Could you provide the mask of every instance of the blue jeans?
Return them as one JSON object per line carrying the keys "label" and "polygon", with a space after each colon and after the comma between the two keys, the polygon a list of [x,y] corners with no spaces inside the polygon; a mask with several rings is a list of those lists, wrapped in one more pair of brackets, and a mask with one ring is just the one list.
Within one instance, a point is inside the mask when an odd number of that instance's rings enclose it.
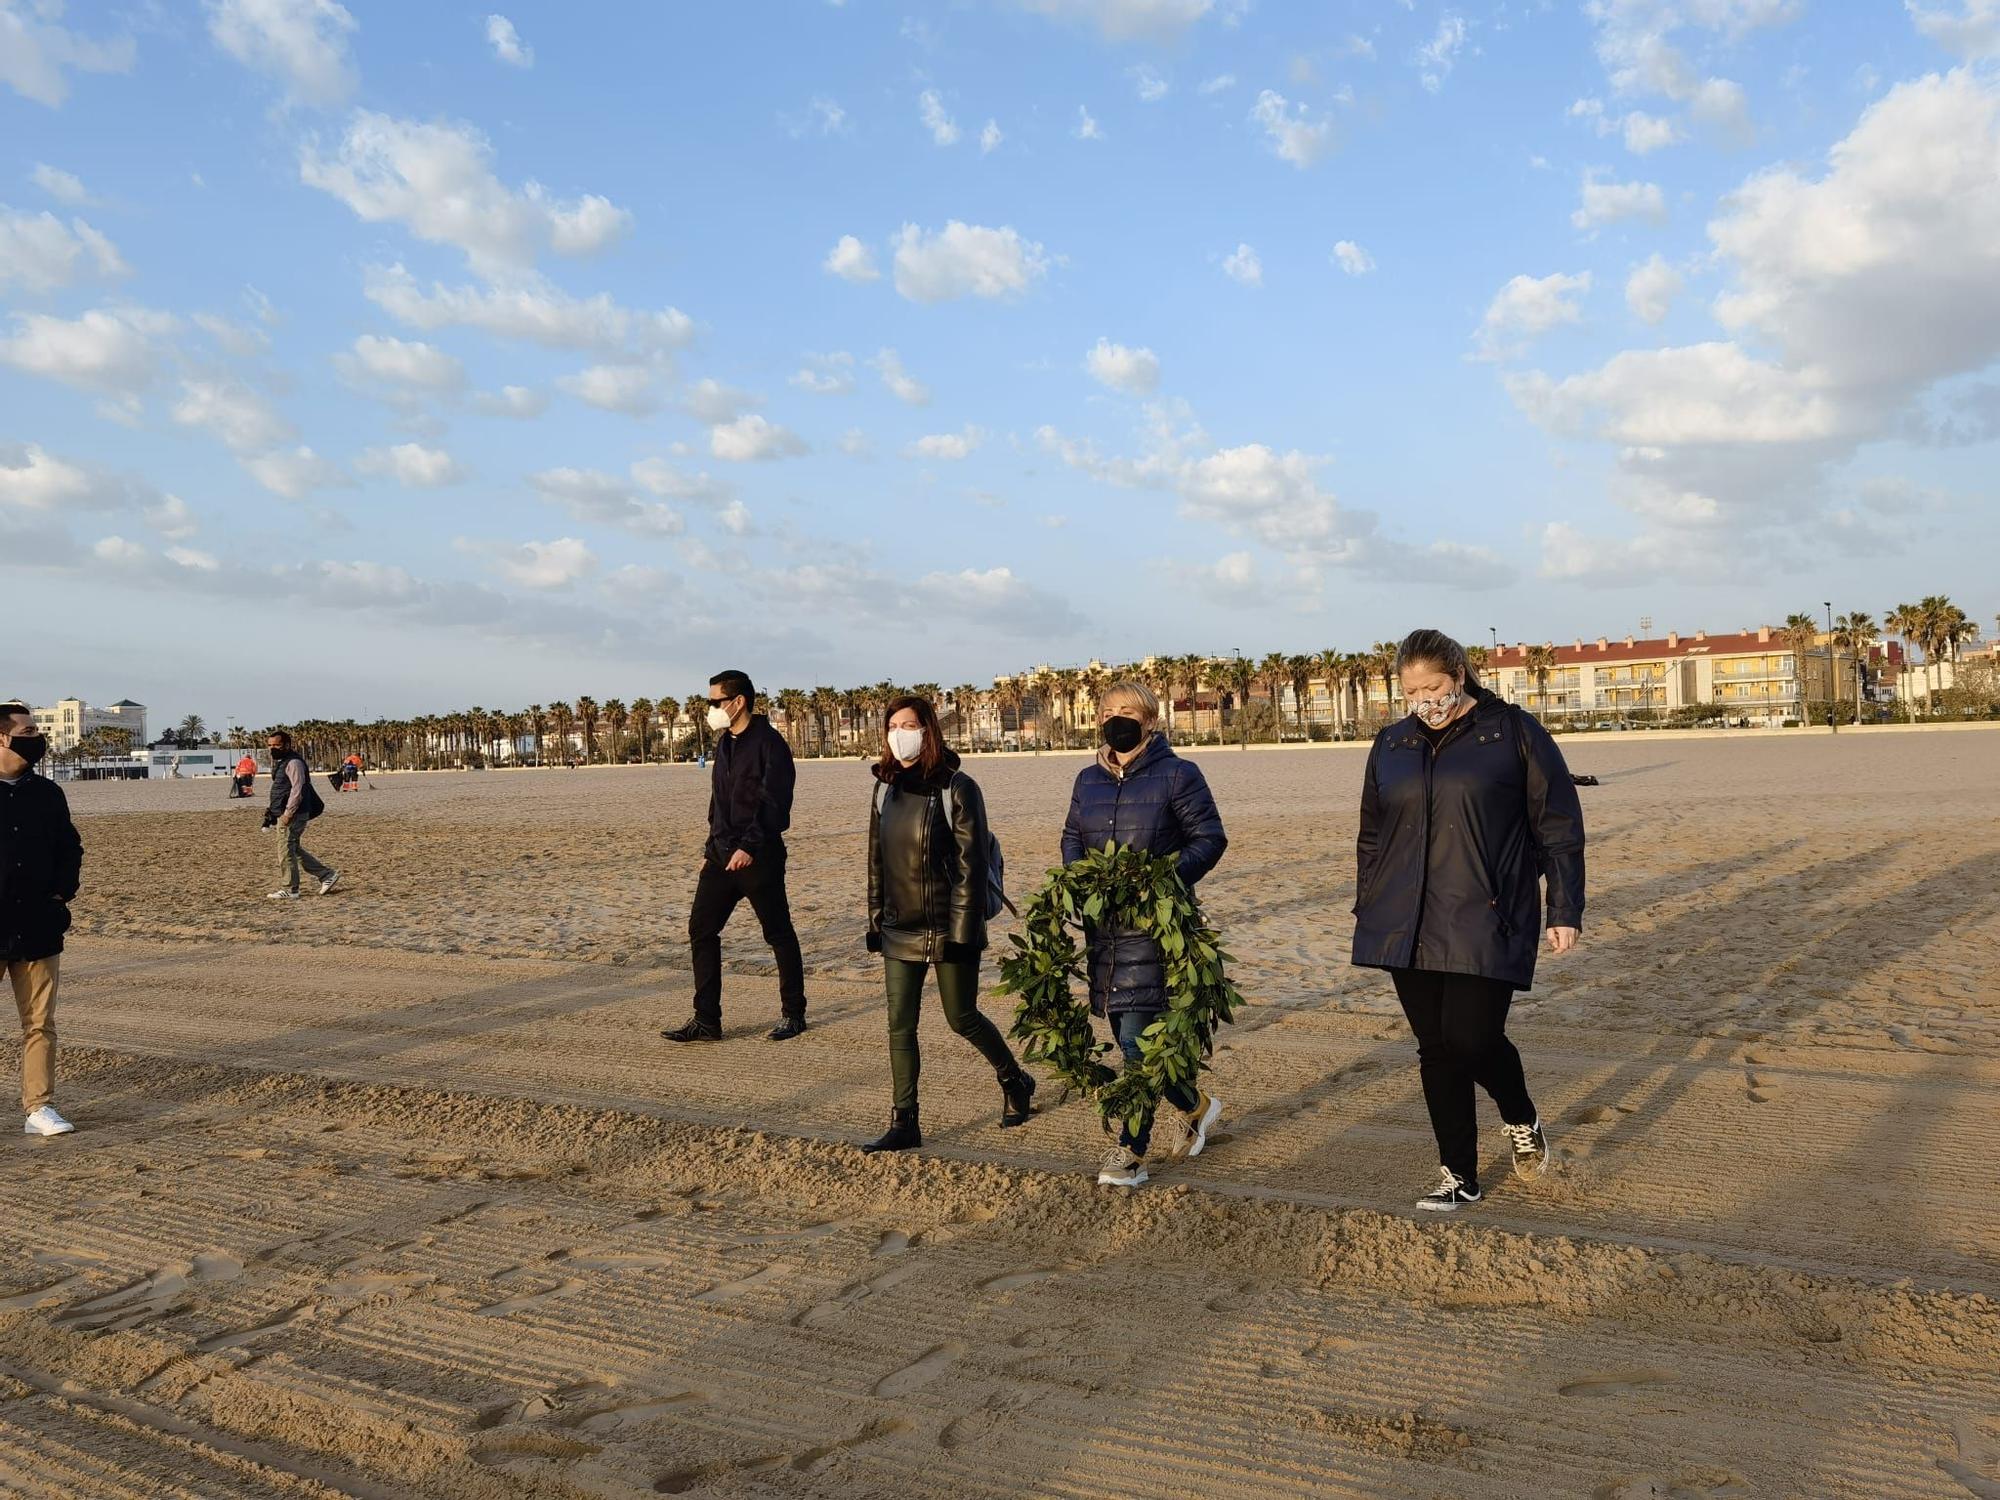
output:
{"label": "blue jeans", "polygon": [[[1134,1063],[1141,1058],[1141,1037],[1144,1031],[1164,1013],[1161,1009],[1119,1012],[1111,1017],[1115,1038],[1125,1059]],[[1142,1119],[1140,1130],[1135,1134],[1121,1124],[1119,1142],[1137,1155],[1145,1155],[1150,1139],[1152,1117],[1150,1113]],[[1163,1093],[1167,1101],[1185,1112],[1193,1110],[1198,1102],[1198,1095],[1184,1086],[1168,1086]]]}

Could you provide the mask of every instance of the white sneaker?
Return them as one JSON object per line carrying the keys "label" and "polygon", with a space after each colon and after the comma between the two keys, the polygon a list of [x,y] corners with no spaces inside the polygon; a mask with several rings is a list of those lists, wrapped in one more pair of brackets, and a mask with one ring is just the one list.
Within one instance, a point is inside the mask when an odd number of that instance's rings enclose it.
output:
{"label": "white sneaker", "polygon": [[1516,1125],[1503,1123],[1502,1132],[1509,1140],[1512,1150],[1513,1169],[1516,1175],[1531,1180],[1541,1177],[1547,1171],[1552,1152],[1541,1124],[1538,1120],[1530,1124]]}
{"label": "white sneaker", "polygon": [[50,1105],[44,1105],[25,1117],[24,1134],[48,1137],[72,1132],[75,1127]]}
{"label": "white sneaker", "polygon": [[1436,1212],[1456,1211],[1461,1205],[1478,1203],[1483,1196],[1478,1187],[1459,1177],[1447,1167],[1439,1166],[1439,1185],[1431,1192],[1418,1199],[1415,1206],[1419,1209]]}
{"label": "white sneaker", "polygon": [[297,890],[279,889],[268,893],[267,899],[275,901],[290,900],[300,900],[300,894]]}
{"label": "white sneaker", "polygon": [[1197,1089],[1197,1110],[1189,1115],[1191,1129],[1186,1154],[1190,1157],[1199,1156],[1205,1147],[1209,1130],[1218,1122],[1222,1111],[1222,1101]]}
{"label": "white sneaker", "polygon": [[1142,1159],[1123,1145],[1115,1145],[1108,1150],[1102,1161],[1097,1179],[1098,1185],[1135,1188],[1147,1182],[1149,1178]]}
{"label": "white sneaker", "polygon": [[319,894],[324,895],[329,894],[337,885],[340,879],[339,871],[332,871],[320,881],[319,888]]}

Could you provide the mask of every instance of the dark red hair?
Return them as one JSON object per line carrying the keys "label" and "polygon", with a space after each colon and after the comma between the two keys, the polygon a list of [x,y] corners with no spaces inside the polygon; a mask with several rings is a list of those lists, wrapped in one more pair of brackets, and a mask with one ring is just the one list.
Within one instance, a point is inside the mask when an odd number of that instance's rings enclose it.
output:
{"label": "dark red hair", "polygon": [[923,745],[914,767],[920,777],[928,778],[942,762],[945,748],[940,722],[933,704],[926,698],[906,693],[892,699],[885,709],[883,724],[884,749],[875,769],[879,779],[892,782],[905,768],[888,747],[888,724],[903,709],[914,710],[924,735]]}

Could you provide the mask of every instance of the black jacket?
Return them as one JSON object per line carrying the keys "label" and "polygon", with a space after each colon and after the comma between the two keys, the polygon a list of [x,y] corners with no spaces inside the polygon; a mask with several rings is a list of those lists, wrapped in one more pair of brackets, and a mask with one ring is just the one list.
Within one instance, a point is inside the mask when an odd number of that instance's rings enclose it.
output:
{"label": "black jacket", "polygon": [[11,785],[0,783],[0,961],[33,961],[60,953],[71,919],[67,903],[75,897],[79,886],[83,849],[62,789],[44,777],[30,772]]}
{"label": "black jacket", "polygon": [[742,732],[721,735],[713,758],[708,840],[703,853],[719,866],[739,849],[757,858],[769,853],[783,855],[782,836],[789,826],[796,774],[790,746],[764,715],[755,715]]}
{"label": "black jacket", "polygon": [[[1181,879],[1191,888],[1219,863],[1228,841],[1214,800],[1199,766],[1174,754],[1164,736],[1157,734],[1120,776],[1107,767],[1102,756],[1078,774],[1062,838],[1062,859],[1067,865],[1110,843],[1140,848],[1156,855],[1174,854]],[[1163,958],[1155,941],[1147,933],[1108,923],[1088,930],[1091,1005],[1096,1014],[1163,1009],[1167,1003]]]}
{"label": "black jacket", "polygon": [[1452,724],[1434,752],[1413,715],[1384,729],[1376,737],[1366,767],[1357,844],[1357,892],[1352,962],[1364,966],[1479,974],[1527,990],[1534,980],[1542,914],[1541,880],[1545,880],[1548,925],[1580,927],[1584,906],[1584,829],[1581,806],[1561,752],[1538,720],[1474,685],[1474,709]]}
{"label": "black jacket", "polygon": [[325,804],[313,783],[310,765],[299,752],[281,752],[273,761],[269,799],[264,820],[266,826],[272,826],[291,804],[294,791],[299,795],[295,821],[304,824],[325,812]]}
{"label": "black jacket", "polygon": [[[946,748],[944,760],[928,778],[907,769],[873,790],[868,840],[869,900],[868,947],[890,958],[913,962],[968,961],[987,945],[986,923],[988,822],[978,783],[961,772],[959,756]],[[952,817],[945,819],[942,794],[948,785],[952,794]]]}

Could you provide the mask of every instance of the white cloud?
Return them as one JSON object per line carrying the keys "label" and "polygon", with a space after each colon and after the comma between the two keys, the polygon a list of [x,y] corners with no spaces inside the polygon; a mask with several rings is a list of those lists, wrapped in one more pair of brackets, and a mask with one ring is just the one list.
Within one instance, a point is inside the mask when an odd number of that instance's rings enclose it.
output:
{"label": "white cloud", "polygon": [[492,14],[486,18],[486,38],[493,49],[497,59],[512,66],[523,69],[532,68],[534,61],[533,49],[523,44],[513,23],[504,15]]}
{"label": "white cloud", "polygon": [[579,299],[531,277],[500,287],[446,287],[435,282],[428,297],[402,265],[370,268],[365,283],[366,296],[403,323],[427,331],[454,326],[473,327],[500,337],[521,339],[552,348],[646,355],[683,346],[694,337],[693,321],[672,306],[655,312],[627,309],[603,293]]}
{"label": "white cloud", "polygon": [[1243,285],[1257,287],[1262,285],[1263,268],[1257,252],[1248,243],[1240,243],[1233,252],[1222,260],[1222,270],[1232,279]]}
{"label": "white cloud", "polygon": [[[546,499],[561,506],[577,519],[614,527],[640,536],[661,537],[679,535],[686,529],[684,519],[668,505],[637,499],[624,479],[598,470],[559,468],[529,474],[527,483]],[[647,470],[647,477],[663,481],[667,468],[656,459],[645,462],[659,467]],[[635,464],[635,476],[642,467]]]}
{"label": "white cloud", "polygon": [[828,354],[807,354],[804,365],[789,378],[790,385],[816,395],[841,395],[850,393],[854,388],[854,356],[846,351],[836,351]]}
{"label": "white cloud", "polygon": [[169,493],[161,496],[158,501],[146,507],[143,512],[146,522],[163,536],[171,540],[183,540],[195,534],[198,528],[191,510],[179,496]]}
{"label": "white cloud", "polygon": [[1604,225],[1634,218],[1656,223],[1663,222],[1667,216],[1663,192],[1657,184],[1644,182],[1617,182],[1604,179],[1594,172],[1587,172],[1582,181],[1580,207],[1571,214],[1572,225],[1581,230],[1594,230]]}
{"label": "white cloud", "polygon": [[1336,51],[1339,56],[1371,61],[1376,57],[1376,47],[1370,38],[1351,32]]}
{"label": "white cloud", "polygon": [[1580,323],[1581,309],[1576,297],[1589,291],[1593,280],[1589,272],[1574,274],[1555,273],[1539,279],[1517,274],[1502,287],[1488,306],[1476,336],[1483,359],[1503,359],[1519,353],[1527,341],[1559,325]]}
{"label": "white cloud", "polygon": [[30,175],[30,180],[50,196],[67,205],[76,206],[89,202],[89,196],[81,180],[71,173],[37,162]]}
{"label": "white cloud", "polygon": [[1430,40],[1417,48],[1412,59],[1419,70],[1421,83],[1426,90],[1435,93],[1441,90],[1467,40],[1467,27],[1463,17],[1447,11],[1440,19],[1436,30]]}
{"label": "white cloud", "polygon": [[92,555],[100,561],[115,566],[123,566],[136,564],[148,556],[145,548],[118,535],[109,535],[95,542],[91,549]]}
{"label": "white cloud", "polygon": [[732,495],[731,485],[714,479],[705,471],[695,474],[689,474],[657,457],[650,457],[634,463],[631,467],[632,478],[641,486],[662,499],[691,501],[712,506],[726,500]]}
{"label": "white cloud", "polygon": [[198,312],[190,316],[191,322],[209,336],[219,349],[237,358],[250,359],[270,351],[270,339],[263,329],[244,325],[228,318],[204,312]]}
{"label": "white cloud", "polygon": [[1366,250],[1353,241],[1343,240],[1336,243],[1333,253],[1334,262],[1347,274],[1353,276],[1364,275],[1376,269],[1376,263]]}
{"label": "white cloud", "polygon": [[502,184],[490,169],[491,146],[473,126],[410,121],[360,109],[354,113],[335,155],[326,157],[312,144],[301,150],[300,180],[337,198],[367,223],[400,222],[423,241],[456,246],[484,275],[524,270],[546,249],[565,255],[589,254],[604,247],[630,228],[631,216],[596,194],[560,202],[533,181],[516,190]]}
{"label": "white cloud", "polygon": [[1630,450],[1627,459],[1653,465],[1677,445],[1810,443],[1833,435],[1840,429],[1840,411],[1827,394],[1775,364],[1753,358],[1731,343],[1717,341],[1692,346],[1622,352],[1597,370],[1555,382],[1538,373],[1509,377],[1508,389],[1518,405],[1540,424],[1563,435],[1596,437]]}
{"label": "white cloud", "polygon": [[1224,73],[1207,78],[1197,86],[1197,93],[1207,97],[1236,86],[1238,80],[1233,73]]}
{"label": "white cloud", "polygon": [[1250,119],[1263,127],[1269,148],[1280,158],[1303,170],[1315,164],[1331,151],[1335,144],[1335,129],[1331,119],[1324,117],[1317,121],[1311,119],[1306,105],[1291,106],[1282,95],[1268,89],[1261,91],[1250,112]]}
{"label": "white cloud", "polygon": [[485,414],[520,419],[528,419],[541,415],[550,404],[546,392],[516,385],[506,385],[496,392],[483,392],[473,396],[472,403],[475,409]]}
{"label": "white cloud", "polygon": [[1683,137],[1680,127],[1671,119],[1649,115],[1640,111],[1632,111],[1624,116],[1621,125],[1624,142],[1628,150],[1636,154],[1643,155],[1679,142]]}
{"label": "white cloud", "polygon": [[239,460],[246,471],[264,487],[286,498],[298,500],[316,489],[346,484],[347,479],[337,466],[316,454],[310,446],[302,446]]}
{"label": "white cloud", "polygon": [[1098,123],[1085,106],[1078,105],[1078,120],[1072,132],[1075,138],[1082,141],[1103,140],[1103,135]]}
{"label": "white cloud", "polygon": [[959,128],[949,115],[938,92],[934,89],[928,89],[919,94],[918,103],[920,118],[924,126],[931,134],[934,144],[940,147],[948,147],[956,144],[960,136]]}
{"label": "white cloud", "polygon": [[917,406],[927,405],[932,397],[929,388],[908,374],[896,350],[884,347],[867,363],[878,372],[885,388],[906,404]]}
{"label": "white cloud", "polygon": [[313,105],[337,104],[352,92],[357,81],[348,52],[348,36],[358,26],[351,14],[335,0],[207,0],[210,33],[216,44],[245,66],[278,79],[293,99]]}
{"label": "white cloud", "polygon": [[1701,84],[1690,99],[1690,112],[1697,120],[1713,126],[1739,143],[1746,143],[1754,137],[1754,128],[1749,115],[1747,97],[1739,84],[1725,79],[1712,79]]}
{"label": "white cloud", "polygon": [[599,364],[557,379],[558,387],[587,404],[602,410],[636,416],[645,416],[657,411],[661,404],[653,369],[647,365],[625,364]]}
{"label": "white cloud", "polygon": [[62,0],[35,0],[19,9],[10,0],[0,4],[0,81],[27,99],[56,109],[66,100],[69,86],[67,70],[101,73],[121,73],[130,71],[137,51],[132,36],[122,35],[106,40],[89,39],[59,24],[64,10]]}
{"label": "white cloud", "polygon": [[538,590],[564,589],[586,577],[596,569],[599,560],[578,538],[565,537],[546,542],[530,541],[512,547],[498,546],[487,549],[491,563],[503,579],[518,586]]}
{"label": "white cloud", "polygon": [[803,116],[794,118],[781,115],[780,119],[795,140],[815,132],[823,137],[846,133],[848,128],[846,111],[837,101],[828,96],[815,95],[808,102]]}
{"label": "white cloud", "polygon": [[430,344],[376,335],[361,335],[354,340],[351,350],[336,354],[332,359],[339,373],[351,383],[364,386],[377,383],[431,392],[455,391],[464,384],[465,374],[461,361]]}
{"label": "white cloud", "polygon": [[996,149],[1004,141],[1004,135],[996,120],[989,118],[982,129],[979,139],[981,153],[986,154]]}
{"label": "white cloud", "polygon": [[843,235],[822,262],[823,269],[850,282],[863,283],[879,279],[880,273],[875,264],[872,251],[853,235]]}
{"label": "white cloud", "polygon": [[1631,311],[1645,322],[1656,325],[1667,316],[1673,299],[1683,288],[1683,278],[1656,252],[1646,261],[1632,270],[1626,285],[1626,302]]}
{"label": "white cloud", "polygon": [[108,497],[100,481],[80,467],[60,459],[36,444],[18,445],[0,444],[0,506],[42,511],[61,510],[76,507],[104,508]]}
{"label": "white cloud", "polygon": [[848,428],[838,441],[838,447],[843,454],[859,459],[871,458],[873,454],[872,444],[864,431],[859,428]]}
{"label": "white cloud", "polygon": [[1106,38],[1113,41],[1171,42],[1214,9],[1214,0],[1018,0],[1025,9],[1063,21],[1094,26]]}
{"label": "white cloud", "polygon": [[960,461],[970,456],[984,441],[986,434],[982,428],[968,424],[961,432],[924,435],[915,440],[906,450],[909,456],[935,460]]}
{"label": "white cloud", "polygon": [[732,461],[761,461],[799,455],[808,451],[806,443],[795,434],[757,414],[749,414],[730,422],[712,427],[710,434],[710,451],[716,458]]}
{"label": "white cloud", "polygon": [[1092,378],[1109,388],[1136,395],[1150,394],[1157,388],[1160,372],[1160,362],[1154,351],[1147,347],[1131,348],[1101,337],[1086,356],[1085,367]]}
{"label": "white cloud", "polygon": [[1168,83],[1151,65],[1142,64],[1128,70],[1128,75],[1133,81],[1136,93],[1141,101],[1149,103],[1157,102],[1165,98],[1171,89]]}
{"label": "white cloud", "polygon": [[292,440],[297,435],[294,426],[277,412],[264,397],[231,376],[211,378],[188,377],[182,380],[182,397],[172,410],[173,419],[181,425],[206,428],[236,454],[258,454]]}
{"label": "white cloud", "polygon": [[1943,5],[1924,4],[1919,0],[1905,0],[1905,6],[1918,30],[1931,40],[1970,61],[2000,58],[2000,0],[1959,0]]}
{"label": "white cloud", "polygon": [[44,314],[15,313],[13,336],[0,340],[0,363],[55,381],[110,396],[133,399],[155,380],[162,353],[157,340],[178,326],[175,318],[138,307],[98,308],[68,320]]}
{"label": "white cloud", "polygon": [[1591,0],[1583,9],[1596,28],[1595,49],[1615,93],[1622,95],[1658,95],[1688,106],[1693,117],[1741,141],[1751,134],[1747,100],[1741,87],[1728,79],[1701,76],[1676,40],[1677,34],[1690,28],[1722,34],[1732,41],[1757,28],[1788,22],[1802,10],[1801,0]]}
{"label": "white cloud", "polygon": [[908,300],[931,303],[969,296],[996,298],[1020,293],[1046,272],[1048,261],[1041,244],[1023,239],[1012,227],[991,228],[950,220],[943,230],[928,234],[913,224],[904,224],[895,241],[894,280],[897,291]]}
{"label": "white cloud", "polygon": [[762,399],[753,393],[729,387],[711,378],[704,378],[688,388],[682,403],[686,410],[698,420],[711,426],[732,422],[744,413],[762,405]]}
{"label": "white cloud", "polygon": [[218,559],[212,554],[182,545],[174,545],[164,549],[163,555],[178,566],[209,573],[217,572],[221,566]]}
{"label": "white cloud", "polygon": [[0,289],[12,281],[32,293],[45,293],[69,285],[84,273],[107,279],[129,274],[129,269],[110,240],[81,218],[73,218],[68,226],[49,212],[16,211],[0,203]]}
{"label": "white cloud", "polygon": [[356,462],[356,468],[362,473],[391,479],[409,488],[438,488],[462,482],[467,476],[465,471],[448,452],[412,442],[385,448],[367,449]]}

